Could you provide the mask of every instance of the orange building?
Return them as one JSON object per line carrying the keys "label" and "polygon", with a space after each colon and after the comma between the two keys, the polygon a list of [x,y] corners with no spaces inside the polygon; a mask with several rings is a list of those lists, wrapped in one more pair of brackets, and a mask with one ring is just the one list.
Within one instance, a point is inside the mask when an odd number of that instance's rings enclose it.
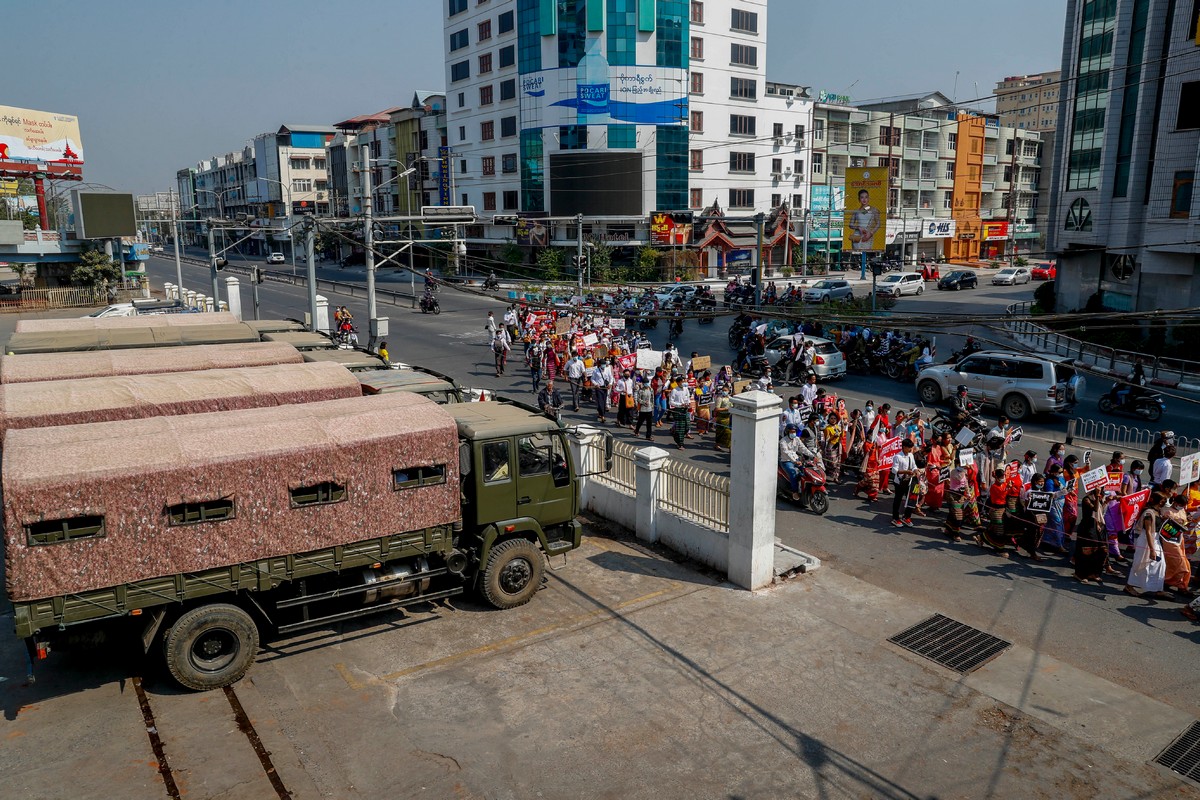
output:
{"label": "orange building", "polygon": [[952,218],[956,220],[955,237],[945,242],[945,254],[948,261],[978,261],[980,253],[982,220],[980,214],[981,189],[984,158],[985,122],[984,118],[961,113],[957,117],[957,139],[952,201]]}

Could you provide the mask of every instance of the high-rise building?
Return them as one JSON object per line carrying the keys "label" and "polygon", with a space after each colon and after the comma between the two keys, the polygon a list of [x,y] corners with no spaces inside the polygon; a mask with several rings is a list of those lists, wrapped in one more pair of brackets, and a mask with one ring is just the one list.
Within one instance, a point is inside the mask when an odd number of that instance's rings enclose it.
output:
{"label": "high-rise building", "polygon": [[1094,294],[1106,308],[1119,311],[1200,306],[1200,211],[1192,195],[1200,151],[1200,0],[1068,0],[1062,64],[1063,78],[1052,194],[1055,199],[1049,219],[1050,247],[1058,257],[1057,304],[1064,310],[1084,307]]}

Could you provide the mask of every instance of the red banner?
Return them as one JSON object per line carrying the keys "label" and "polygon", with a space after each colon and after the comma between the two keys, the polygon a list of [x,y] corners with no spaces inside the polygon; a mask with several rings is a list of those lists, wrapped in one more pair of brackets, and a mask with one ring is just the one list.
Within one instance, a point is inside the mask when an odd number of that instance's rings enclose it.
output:
{"label": "red banner", "polygon": [[635,352],[634,354],[623,355],[618,357],[618,363],[622,371],[627,370],[632,371],[636,370],[637,360],[637,356]]}
{"label": "red banner", "polygon": [[901,438],[898,436],[885,440],[880,447],[878,462],[880,471],[889,470],[893,462],[894,458],[901,450]]}
{"label": "red banner", "polygon": [[1005,483],[1011,486],[1019,486],[1023,484],[1020,477],[1020,461],[1010,461],[1005,468]]}
{"label": "red banner", "polygon": [[1129,529],[1140,515],[1149,499],[1151,492],[1148,488],[1121,498],[1120,499],[1120,506],[1125,529]]}

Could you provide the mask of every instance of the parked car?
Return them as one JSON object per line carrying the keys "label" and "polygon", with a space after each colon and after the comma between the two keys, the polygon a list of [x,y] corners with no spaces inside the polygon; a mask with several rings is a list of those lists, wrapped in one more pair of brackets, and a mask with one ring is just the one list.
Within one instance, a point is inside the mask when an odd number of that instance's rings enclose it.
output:
{"label": "parked car", "polygon": [[1056,280],[1056,264],[1039,264],[1032,267],[1030,271],[1032,280]]}
{"label": "parked car", "polygon": [[677,300],[686,305],[693,297],[696,291],[697,287],[691,285],[679,284],[660,286],[655,292],[655,296],[661,306],[674,304]]}
{"label": "parked car", "polygon": [[273,252],[268,255],[266,260],[268,264],[285,264],[285,259],[284,254],[279,252]]}
{"label": "parked car", "polygon": [[893,274],[889,274],[881,278],[878,282],[875,290],[876,294],[894,297],[909,294],[919,295],[923,293],[924,283],[921,273],[915,272],[900,272]]}
{"label": "parked car", "polygon": [[978,284],[978,277],[975,272],[968,270],[957,270],[947,274],[938,281],[937,288],[940,290],[956,290],[970,288],[977,288]]}
{"label": "parked car", "polygon": [[973,353],[954,364],[935,365],[922,370],[914,382],[922,402],[931,405],[952,397],[958,385],[966,385],[969,399],[978,404],[996,407],[1013,421],[1023,420],[1033,414],[1069,410],[1084,393],[1084,378],[1074,369],[1072,360],[1006,351],[983,351]]}
{"label": "parked car", "polygon": [[992,278],[992,285],[1011,285],[1024,284],[1030,282],[1031,278],[1031,274],[1029,269],[1022,267],[1012,267],[1003,269]]}
{"label": "parked car", "polygon": [[833,279],[827,279],[820,281],[805,289],[803,295],[804,302],[829,302],[835,300],[853,299],[853,291],[849,282],[845,280]]}
{"label": "parked car", "polygon": [[[806,337],[814,343],[815,353],[813,369],[819,381],[838,379],[846,375],[846,363],[844,355],[831,340],[814,337]],[[781,369],[786,369],[786,359],[790,358],[793,339],[791,335],[782,335],[768,341],[765,354],[774,374],[777,364]]]}

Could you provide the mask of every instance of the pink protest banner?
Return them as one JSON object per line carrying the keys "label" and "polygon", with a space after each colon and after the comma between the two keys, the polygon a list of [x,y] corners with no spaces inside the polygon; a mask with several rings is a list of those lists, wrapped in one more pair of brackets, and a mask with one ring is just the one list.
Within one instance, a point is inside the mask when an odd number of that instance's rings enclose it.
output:
{"label": "pink protest banner", "polygon": [[1005,467],[1005,474],[1004,479],[1007,484],[1018,484],[1021,482],[1020,475],[1020,462],[1015,460],[1008,463]]}
{"label": "pink protest banner", "polygon": [[632,371],[636,369],[637,365],[637,353],[618,356],[618,363],[621,369]]}
{"label": "pink protest banner", "polygon": [[1152,491],[1148,488],[1121,498],[1120,499],[1120,506],[1125,529],[1130,528],[1139,516],[1147,503]]}
{"label": "pink protest banner", "polygon": [[886,440],[880,445],[879,462],[879,466],[878,471],[880,472],[879,483],[880,487],[886,487],[894,457],[901,451],[901,438],[897,436]]}

